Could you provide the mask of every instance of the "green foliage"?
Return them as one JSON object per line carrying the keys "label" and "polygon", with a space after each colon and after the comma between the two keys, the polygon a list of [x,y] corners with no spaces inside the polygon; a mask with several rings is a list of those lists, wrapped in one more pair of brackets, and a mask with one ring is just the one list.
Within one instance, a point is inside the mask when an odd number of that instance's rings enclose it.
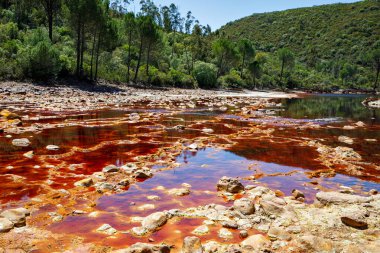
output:
{"label": "green foliage", "polygon": [[215,88],[217,84],[217,68],[214,64],[199,61],[195,63],[193,71],[193,75],[197,81],[199,87],[204,88]]}
{"label": "green foliage", "polygon": [[55,46],[52,45],[50,41],[46,31],[42,29],[36,29],[26,36],[25,42],[28,46],[21,50],[18,58],[20,66],[23,68],[24,75],[36,79],[43,80],[56,77],[61,70],[60,57],[59,53]]}
{"label": "green foliage", "polygon": [[245,84],[244,80],[240,77],[240,73],[239,72],[235,70],[231,70],[227,75],[222,76],[218,78],[218,83],[221,87],[226,88],[234,88],[243,87]]}

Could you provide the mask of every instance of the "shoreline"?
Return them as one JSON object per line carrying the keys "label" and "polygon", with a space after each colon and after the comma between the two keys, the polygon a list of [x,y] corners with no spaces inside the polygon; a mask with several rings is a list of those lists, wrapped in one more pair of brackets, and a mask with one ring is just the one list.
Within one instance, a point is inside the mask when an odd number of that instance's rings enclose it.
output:
{"label": "shoreline", "polygon": [[[287,196],[275,188],[264,187],[256,183],[254,176],[250,184],[243,185],[233,178],[225,179],[212,187],[218,190],[216,198],[230,200],[223,205],[217,204],[187,206],[183,208],[158,211],[150,208],[148,200],[142,207],[148,208],[141,217],[126,217],[116,213],[123,223],[130,223],[134,226],[129,230],[116,229],[109,223],[101,224],[91,232],[110,240],[125,235],[135,235],[138,240],[150,244],[138,244],[128,249],[119,249],[125,247],[111,247],[81,238],[75,235],[55,233],[50,226],[74,217],[90,221],[105,214],[96,209],[98,199],[125,192],[125,187],[138,187],[139,180],[153,178],[160,172],[173,170],[179,166],[175,159],[184,151],[196,152],[208,147],[226,149],[234,144],[231,138],[244,138],[248,135],[262,135],[270,139],[276,127],[257,124],[253,124],[248,128],[224,136],[223,144],[218,142],[218,134],[213,135],[208,128],[198,129],[200,136],[181,139],[177,142],[168,142],[157,150],[133,157],[136,161],[120,166],[107,166],[89,175],[81,175],[64,189],[56,189],[43,182],[44,192],[22,203],[25,209],[13,211],[19,214],[20,227],[11,228],[8,232],[0,234],[0,247],[11,250],[17,248],[17,240],[23,239],[24,247],[21,252],[39,248],[44,253],[48,247],[61,252],[66,250],[92,252],[143,252],[144,248],[152,252],[179,252],[185,248],[192,250],[202,247],[204,252],[238,252],[247,253],[253,250],[269,250],[275,252],[308,252],[323,251],[360,252],[361,248],[373,253],[379,247],[380,199],[375,193],[367,192],[362,196],[357,195],[347,188],[341,188],[345,192],[324,193],[321,187],[314,203],[306,205],[304,192],[296,189],[295,193]],[[237,107],[240,111],[230,111],[232,116],[249,117],[259,111],[277,105],[272,100],[296,96],[292,94],[273,92],[266,93],[252,92],[241,94],[235,92],[177,89],[162,91],[120,87],[118,92],[97,92],[85,91],[70,87],[44,87],[21,83],[11,83],[9,94],[0,93],[1,101],[17,102],[7,106],[13,112],[22,112],[20,119],[25,125],[10,125],[4,129],[6,134],[18,136],[24,134],[33,141],[29,136],[40,133],[47,129],[79,125],[102,127],[126,124],[143,124],[147,122],[158,122],[165,117],[171,118],[179,113],[196,108],[196,100],[213,111],[227,112],[228,106]],[[52,151],[34,154],[45,165],[51,180],[62,172],[69,164],[50,165],[50,160],[57,160],[100,149],[105,145],[139,144],[138,139],[156,132],[137,134],[130,140],[107,140],[88,147],[76,147],[56,153]],[[169,247],[164,245],[152,246],[157,239],[151,238],[156,231],[166,233],[173,230],[173,222],[179,219],[193,219],[202,221],[192,235],[200,238],[210,230],[218,230],[216,236],[225,243],[209,240],[200,242],[199,239],[186,237],[184,242],[180,241],[171,242]],[[318,158],[329,166],[336,164],[348,166],[356,173],[354,167],[361,162],[360,156],[352,150],[346,148],[334,149],[317,141],[302,140],[299,144],[320,150]],[[73,113],[114,108],[132,111],[143,102],[145,109],[167,108],[167,112],[128,112],[115,118],[90,120],[80,119],[65,121],[66,117],[55,117],[60,114],[69,116]],[[178,201],[184,196],[198,194],[191,185],[184,183],[180,188],[154,190],[161,191]],[[176,133],[182,131],[182,124],[163,128]],[[299,123],[298,127],[305,129],[316,129],[316,125]],[[316,171],[310,178],[317,178],[326,171]],[[16,209],[17,205],[11,207],[4,204],[2,211]],[[165,166],[156,171],[151,168],[158,163]],[[48,126],[33,123],[48,120]],[[336,172],[329,170],[328,178]],[[76,226],[75,222],[64,224]]]}

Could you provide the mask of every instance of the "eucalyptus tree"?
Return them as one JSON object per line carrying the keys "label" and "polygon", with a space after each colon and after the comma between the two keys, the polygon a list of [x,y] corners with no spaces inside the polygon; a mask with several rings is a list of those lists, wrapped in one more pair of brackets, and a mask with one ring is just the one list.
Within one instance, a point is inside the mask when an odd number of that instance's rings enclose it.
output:
{"label": "eucalyptus tree", "polygon": [[282,80],[285,67],[286,68],[292,68],[294,65],[295,60],[294,59],[294,55],[292,51],[286,48],[281,48],[283,49],[279,49],[277,53],[278,55],[278,59],[279,59],[281,63],[280,80],[280,84],[282,87]]}
{"label": "eucalyptus tree", "polygon": [[247,61],[250,62],[251,60],[255,55],[255,50],[253,44],[250,40],[244,39],[243,39],[238,42],[238,47],[242,62],[241,61],[240,77],[243,78],[243,71],[245,67]]}
{"label": "eucalyptus tree", "polygon": [[162,26],[165,32],[172,32],[172,26],[170,14],[170,8],[168,6],[164,6],[162,7],[161,7],[160,11],[162,23]]}
{"label": "eucalyptus tree", "polygon": [[[138,32],[139,36],[139,50],[136,68],[135,70],[134,81],[135,83],[137,80],[139,71],[141,64],[142,57],[145,50],[143,49],[146,48],[147,50],[147,64],[149,64],[150,58],[151,48],[153,44],[157,41],[158,34],[157,27],[152,16],[146,15],[141,15],[141,14],[136,18]],[[149,68],[147,65],[147,73],[149,72]]]}
{"label": "eucalyptus tree", "polygon": [[130,80],[130,76],[131,60],[131,50],[132,44],[133,34],[136,30],[136,22],[135,18],[136,18],[133,12],[130,12],[125,15],[125,27],[128,33],[128,50],[127,69],[128,67],[127,74],[127,82],[131,81]]}
{"label": "eucalyptus tree", "polygon": [[46,14],[48,25],[49,37],[52,42],[53,39],[53,24],[54,16],[60,11],[62,2],[61,0],[38,0],[42,5]]}
{"label": "eucalyptus tree", "polygon": [[380,49],[375,49],[369,52],[368,59],[369,61],[372,65],[375,70],[375,78],[373,86],[374,91],[375,90],[378,88],[378,83],[380,71]]}
{"label": "eucalyptus tree", "polygon": [[248,64],[248,69],[251,75],[253,80],[253,84],[255,88],[257,87],[256,83],[256,79],[259,78],[262,72],[262,70],[263,66],[267,60],[267,55],[264,53],[259,52],[259,53],[256,54],[253,60],[253,61]]}
{"label": "eucalyptus tree", "polygon": [[195,23],[195,19],[194,16],[193,16],[191,11],[188,11],[186,15],[185,26],[185,32],[188,34],[192,33],[191,32],[191,26],[192,28],[194,21]]}
{"label": "eucalyptus tree", "polygon": [[218,77],[227,72],[227,66],[230,64],[236,63],[235,62],[238,56],[238,53],[235,46],[230,40],[224,39],[218,39],[213,43],[212,48],[215,58],[216,56],[216,60],[218,63],[218,71],[217,75]]}

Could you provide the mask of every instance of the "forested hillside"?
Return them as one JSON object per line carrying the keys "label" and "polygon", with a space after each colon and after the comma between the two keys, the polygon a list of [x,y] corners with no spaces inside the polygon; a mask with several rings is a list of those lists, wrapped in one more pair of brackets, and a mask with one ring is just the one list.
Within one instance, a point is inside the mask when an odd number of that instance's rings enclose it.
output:
{"label": "forested hillside", "polygon": [[380,26],[378,20],[380,16],[379,1],[370,0],[353,4],[338,4],[263,14],[254,15],[232,23],[213,33],[210,26],[199,23],[189,10],[185,16],[175,4],[160,7],[150,0],[140,0],[141,9],[134,12],[130,11],[130,1],[80,0],[0,0],[0,80],[44,80],[73,77],[94,82],[100,80],[168,86],[214,88],[220,87],[273,88],[298,88],[324,90],[330,90],[336,88],[361,88],[372,89],[377,87],[380,65]]}
{"label": "forested hillside", "polygon": [[366,67],[370,67],[371,62],[368,53],[372,50],[380,48],[380,0],[366,0],[350,4],[335,4],[296,9],[278,12],[257,14],[229,23],[217,31],[217,33],[236,41],[242,38],[247,38],[255,42],[255,47],[260,50],[268,52],[274,52],[281,48],[287,47],[294,52],[300,62],[304,63],[308,69],[312,69],[329,75],[336,79],[342,76],[342,70],[345,63],[347,72],[355,72],[356,77],[351,81],[357,85],[362,85],[371,80],[374,81],[376,70],[371,73]]}

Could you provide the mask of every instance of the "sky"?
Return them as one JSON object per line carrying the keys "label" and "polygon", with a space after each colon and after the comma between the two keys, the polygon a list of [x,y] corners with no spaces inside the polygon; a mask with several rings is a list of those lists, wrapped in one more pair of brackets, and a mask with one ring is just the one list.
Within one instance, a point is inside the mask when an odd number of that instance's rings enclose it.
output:
{"label": "sky", "polygon": [[[259,13],[283,10],[288,9],[335,3],[345,3],[356,2],[359,0],[153,0],[156,5],[159,6],[169,5],[174,2],[179,8],[183,16],[190,10],[195,18],[199,20],[202,25],[209,24],[214,31],[227,23],[243,17],[248,16],[254,13]],[[135,7],[131,6],[132,9],[134,7],[137,12],[139,7],[135,4]],[[140,0],[135,0],[136,4]]]}

